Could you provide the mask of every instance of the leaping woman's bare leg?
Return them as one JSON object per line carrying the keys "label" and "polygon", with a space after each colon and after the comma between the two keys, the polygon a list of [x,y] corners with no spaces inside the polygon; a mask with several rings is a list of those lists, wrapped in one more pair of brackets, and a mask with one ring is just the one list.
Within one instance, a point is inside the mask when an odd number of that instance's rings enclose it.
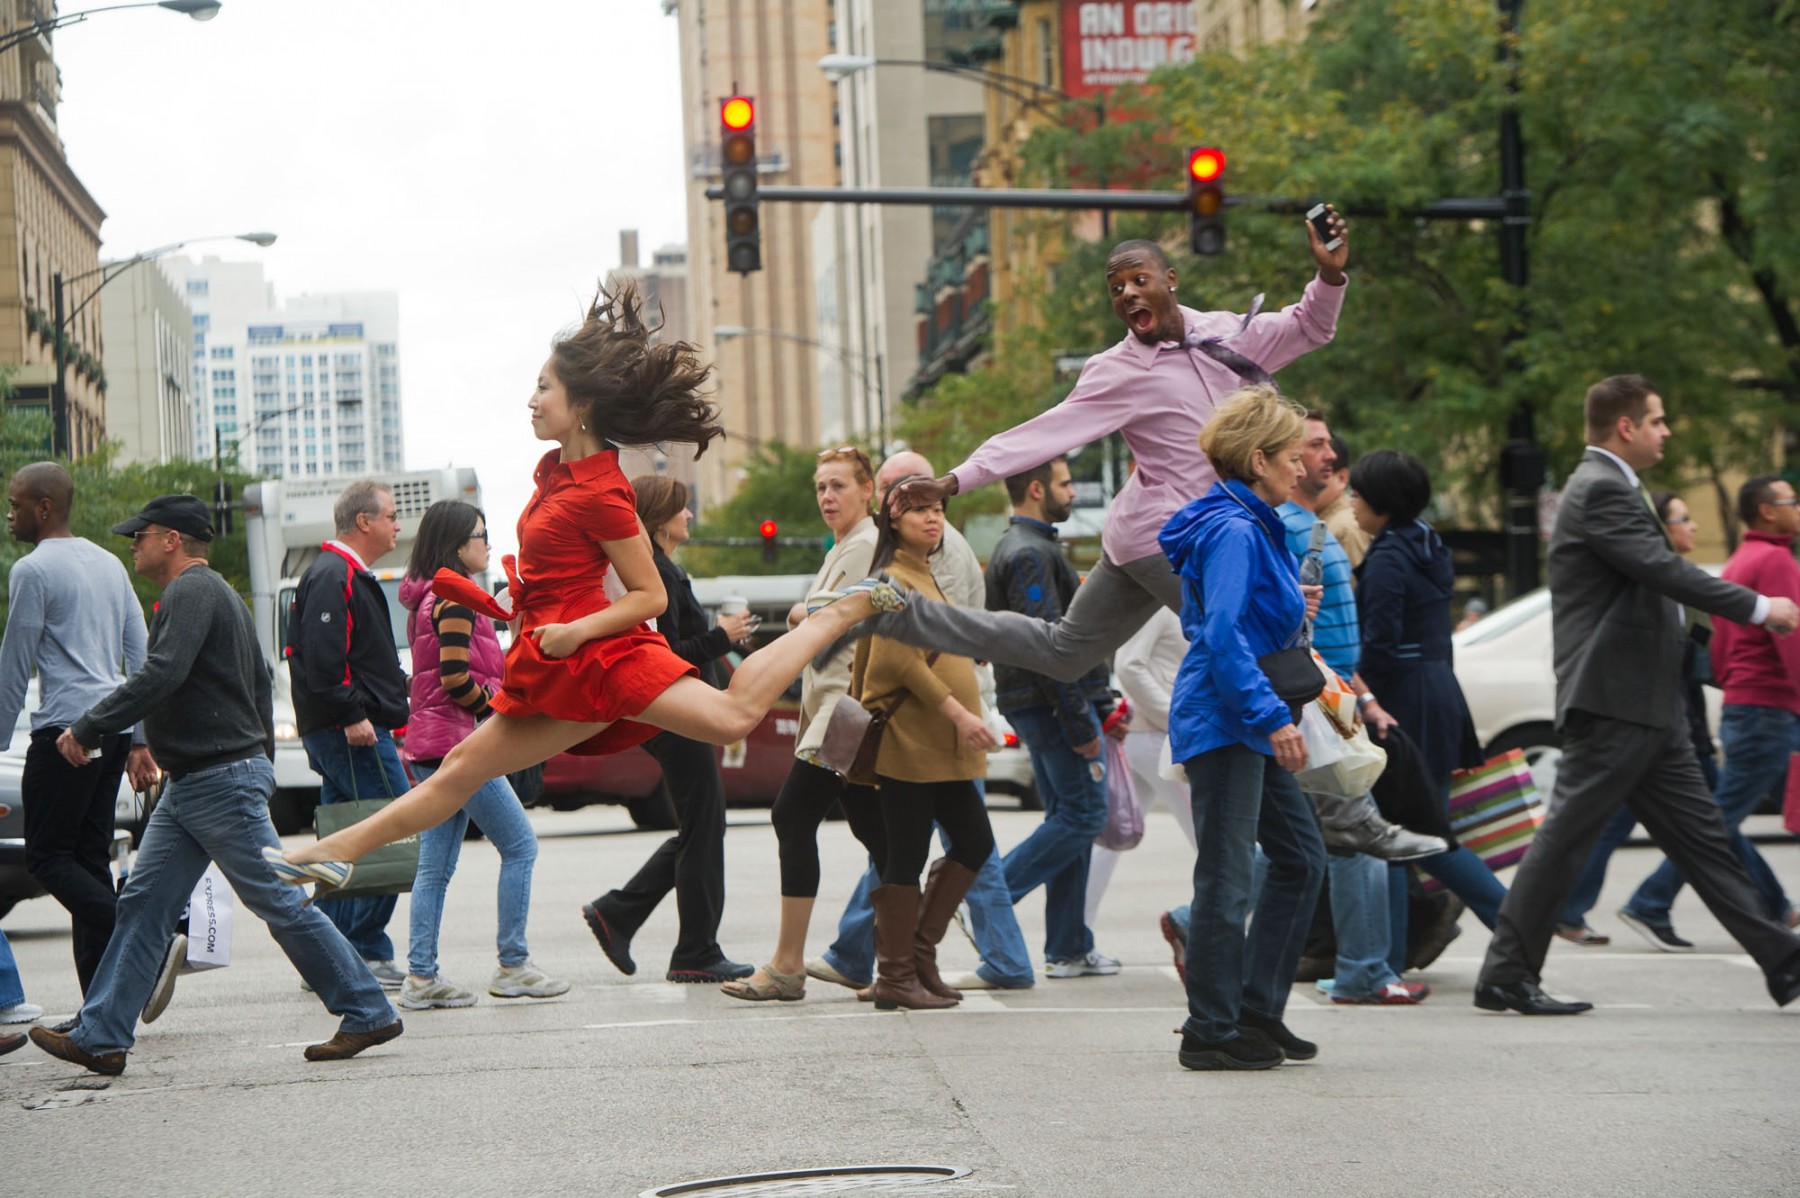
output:
{"label": "leaping woman's bare leg", "polygon": [[285,852],[288,859],[297,864],[327,861],[354,861],[373,849],[438,825],[464,805],[476,790],[492,779],[537,764],[597,734],[608,725],[567,722],[540,715],[518,718],[494,715],[448,753],[438,771],[373,816],[321,840]]}
{"label": "leaping woman's bare leg", "polygon": [[745,658],[733,675],[728,688],[721,693],[694,677],[684,677],[668,688],[634,718],[689,738],[715,744],[729,744],[745,739],[815,656],[876,610],[868,596],[856,592],[811,614],[798,626]]}

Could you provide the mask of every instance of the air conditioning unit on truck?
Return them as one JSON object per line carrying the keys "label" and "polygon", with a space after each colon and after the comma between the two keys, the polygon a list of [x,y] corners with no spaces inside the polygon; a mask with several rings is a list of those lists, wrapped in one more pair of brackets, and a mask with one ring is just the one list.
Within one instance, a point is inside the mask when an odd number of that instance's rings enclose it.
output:
{"label": "air conditioning unit on truck", "polygon": [[396,549],[370,564],[386,592],[402,668],[410,670],[405,611],[397,594],[420,519],[431,504],[451,498],[481,507],[481,493],[474,468],[460,467],[395,474],[300,478],[265,482],[246,487],[244,497],[253,618],[263,652],[273,666],[276,739],[275,769],[277,792],[270,810],[278,830],[289,835],[310,825],[321,782],[308,763],[295,722],[286,657],[289,618],[298,580],[336,531],[333,509],[344,488],[361,478],[373,478],[391,488],[401,525]]}

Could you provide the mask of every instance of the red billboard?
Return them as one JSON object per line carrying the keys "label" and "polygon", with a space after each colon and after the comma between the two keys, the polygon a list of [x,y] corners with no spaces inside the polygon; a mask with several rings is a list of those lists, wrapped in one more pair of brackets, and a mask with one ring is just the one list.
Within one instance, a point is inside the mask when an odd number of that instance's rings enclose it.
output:
{"label": "red billboard", "polygon": [[1063,0],[1061,15],[1063,63],[1063,89],[1069,96],[1085,96],[1127,83],[1141,83],[1158,67],[1189,62],[1196,56],[1192,2],[1138,2],[1130,0]]}

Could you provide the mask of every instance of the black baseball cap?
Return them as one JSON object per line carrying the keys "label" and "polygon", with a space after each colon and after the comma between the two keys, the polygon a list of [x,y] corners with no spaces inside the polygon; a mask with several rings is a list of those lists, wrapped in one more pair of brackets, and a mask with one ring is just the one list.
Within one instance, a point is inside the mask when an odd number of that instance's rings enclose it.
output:
{"label": "black baseball cap", "polygon": [[210,510],[199,498],[185,494],[160,495],[149,501],[138,514],[112,527],[114,534],[132,536],[153,524],[169,528],[204,542],[210,542],[215,537]]}

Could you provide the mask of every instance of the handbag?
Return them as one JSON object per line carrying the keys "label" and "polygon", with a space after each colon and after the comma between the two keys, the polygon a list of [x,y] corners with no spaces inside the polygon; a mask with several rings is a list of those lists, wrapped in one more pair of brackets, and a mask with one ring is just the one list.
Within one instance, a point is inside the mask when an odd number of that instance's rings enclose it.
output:
{"label": "handbag", "polygon": [[1105,776],[1107,796],[1107,820],[1095,843],[1110,850],[1123,851],[1135,848],[1142,839],[1145,829],[1144,815],[1121,740],[1114,735],[1104,735]]}
{"label": "handbag", "polygon": [[[1534,783],[1523,749],[1512,749],[1475,768],[1453,772],[1448,807],[1451,828],[1462,847],[1470,849],[1495,872],[1515,865],[1525,856],[1544,818],[1545,808]],[[1425,887],[1428,892],[1442,887],[1430,878]]]}
{"label": "handbag", "polygon": [[[1326,678],[1315,661],[1311,644],[1313,621],[1306,619],[1286,647],[1258,657],[1255,662],[1269,682],[1277,698],[1290,708],[1295,725],[1301,724],[1303,706],[1321,697],[1326,687]],[[1322,578],[1323,568],[1321,555],[1327,530],[1324,522],[1315,519],[1307,552],[1303,558],[1300,580],[1303,585],[1318,585]],[[1250,515],[1253,523],[1263,527],[1247,506],[1226,486],[1225,493]],[[1287,546],[1270,531],[1270,536],[1280,551],[1287,552]]]}
{"label": "handbag", "polygon": [[[858,657],[853,664],[851,692],[840,697],[830,716],[824,738],[816,753],[819,763],[848,781],[861,785],[872,785],[883,732],[894,715],[910,696],[910,691],[902,691],[886,708],[872,711],[864,706],[860,698],[861,674],[858,667],[866,668],[868,642],[864,640],[858,644]],[[926,657],[926,668],[932,668],[940,654],[935,650]]]}
{"label": "handbag", "polygon": [[1790,833],[1800,836],[1800,753],[1790,754],[1784,794],[1783,817],[1784,828]]}
{"label": "handbag", "polygon": [[[346,898],[394,895],[411,891],[418,868],[419,856],[418,836],[413,834],[371,851],[357,861],[350,878],[344,886],[335,888],[317,887],[314,901],[329,901]],[[385,768],[377,768],[389,797],[382,799],[361,799],[353,762],[349,774],[353,801],[319,805],[315,812],[315,831],[321,839],[374,815],[395,800]],[[352,753],[359,746],[347,746]]]}

